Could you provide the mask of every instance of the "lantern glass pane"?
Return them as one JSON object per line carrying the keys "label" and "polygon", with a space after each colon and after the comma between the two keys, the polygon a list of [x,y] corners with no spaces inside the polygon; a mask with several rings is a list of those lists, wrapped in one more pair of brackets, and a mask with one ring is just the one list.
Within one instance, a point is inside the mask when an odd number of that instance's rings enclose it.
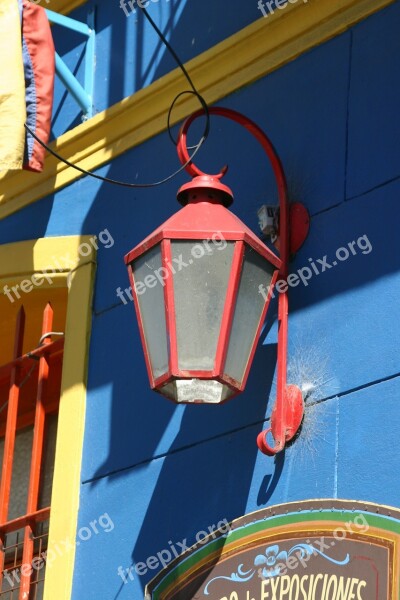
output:
{"label": "lantern glass pane", "polygon": [[241,383],[244,377],[248,361],[266,301],[268,287],[276,268],[250,247],[246,246],[241,276],[236,303],[224,371],[226,375]]}
{"label": "lantern glass pane", "polygon": [[131,264],[133,272],[137,296],[149,358],[151,364],[153,375],[155,379],[167,372],[169,359],[164,298],[164,281],[157,278],[157,273],[161,273],[162,261],[160,243],[139,257]]}
{"label": "lantern glass pane", "polygon": [[194,241],[171,241],[174,271],[174,288],[178,358],[178,365],[180,370],[208,371],[214,368],[217,347],[220,331],[226,296],[231,270],[234,246],[234,242],[192,240]]}

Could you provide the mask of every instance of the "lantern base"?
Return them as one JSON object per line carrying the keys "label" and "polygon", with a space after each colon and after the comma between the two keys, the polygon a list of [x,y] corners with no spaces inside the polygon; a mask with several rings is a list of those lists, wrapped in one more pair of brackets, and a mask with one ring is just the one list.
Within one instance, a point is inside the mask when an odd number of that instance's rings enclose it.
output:
{"label": "lantern base", "polygon": [[163,395],[178,403],[189,403],[218,404],[224,402],[236,393],[226,385],[214,380],[190,379],[178,379],[164,385],[159,391]]}

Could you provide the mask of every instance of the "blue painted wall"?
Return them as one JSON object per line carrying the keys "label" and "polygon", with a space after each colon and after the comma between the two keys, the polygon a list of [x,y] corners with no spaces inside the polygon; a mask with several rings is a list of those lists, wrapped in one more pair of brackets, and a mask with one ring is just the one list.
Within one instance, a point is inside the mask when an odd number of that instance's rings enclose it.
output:
{"label": "blue painted wall", "polygon": [[[138,9],[132,12],[128,5],[125,12],[120,6],[120,0],[89,0],[70,15],[86,23],[88,13],[94,10],[96,26],[96,43],[97,53],[95,87],[94,111],[99,112],[144,87],[176,67],[174,60]],[[209,0],[152,0],[147,7],[149,13],[168,39],[173,40],[175,49],[184,62],[198,55],[256,20],[260,14],[256,2],[244,3],[239,0],[230,0],[229,6]],[[83,85],[84,77],[84,36],[71,32],[66,33],[64,28],[53,26],[56,49]],[[67,94],[62,84],[56,82],[53,133],[56,137],[74,125],[79,124],[82,115],[74,100]]]}
{"label": "blue painted wall", "polygon": [[[138,563],[184,539],[191,545],[198,531],[270,504],[317,497],[350,498],[400,506],[400,484],[398,478],[400,419],[400,302],[400,263],[395,243],[398,237],[400,183],[399,52],[400,1],[338,37],[313,50],[257,83],[225,99],[221,104],[244,112],[267,131],[280,153],[287,173],[292,199],[304,201],[312,216],[310,236],[292,265],[293,272],[310,265],[309,259],[339,263],[291,291],[290,342],[290,373],[293,384],[313,384],[301,437],[285,452],[273,460],[258,453],[254,439],[265,426],[273,404],[276,345],[276,304],[271,308],[245,393],[221,407],[176,407],[150,391],[132,305],[120,302],[115,289],[129,287],[122,256],[179,207],[173,198],[185,175],[156,190],[130,191],[84,179],[0,222],[1,243],[46,236],[96,234],[107,228],[115,242],[110,248],[99,248],[90,357],[79,528],[107,512],[115,526],[109,534],[102,531],[77,548],[73,600],[135,600],[142,597],[144,586],[157,569],[124,583],[116,571]],[[99,30],[96,107],[101,110],[174,67],[173,63],[142,23],[124,17],[116,2],[98,5]],[[237,196],[233,210],[257,232],[257,209],[261,204],[276,200],[274,182],[263,154],[251,137],[232,123],[212,119],[212,132],[197,162],[206,170],[231,165],[226,180]],[[185,60],[260,17],[255,3],[231,2],[220,7],[199,1],[160,3],[152,5],[155,17],[167,27],[170,39]],[[160,179],[178,167],[174,149],[164,133],[100,169],[99,173],[122,179],[144,181]],[[78,117],[69,99],[61,103],[54,130]],[[342,262],[335,252],[354,241],[355,254]]]}

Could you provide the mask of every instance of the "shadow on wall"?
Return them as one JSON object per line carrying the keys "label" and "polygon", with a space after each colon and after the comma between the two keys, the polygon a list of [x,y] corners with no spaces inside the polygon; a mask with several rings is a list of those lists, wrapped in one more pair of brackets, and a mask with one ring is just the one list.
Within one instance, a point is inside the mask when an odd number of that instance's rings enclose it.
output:
{"label": "shadow on wall", "polygon": [[258,493],[257,500],[257,505],[262,506],[266,505],[271,498],[279,482],[283,469],[285,461],[285,451],[283,451],[274,457],[274,470],[273,474],[268,474],[264,476],[263,480]]}

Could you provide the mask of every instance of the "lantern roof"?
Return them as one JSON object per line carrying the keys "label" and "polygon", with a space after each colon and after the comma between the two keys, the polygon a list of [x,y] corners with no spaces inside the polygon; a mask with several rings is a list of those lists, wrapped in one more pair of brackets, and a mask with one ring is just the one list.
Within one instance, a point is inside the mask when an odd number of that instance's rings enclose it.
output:
{"label": "lantern roof", "polygon": [[183,186],[178,194],[178,200],[184,191],[187,196],[187,204],[173,215],[125,256],[125,263],[128,264],[136,258],[164,239],[178,239],[183,240],[208,239],[217,233],[222,238],[228,241],[245,241],[256,251],[278,268],[281,268],[281,261],[240,219],[224,206],[228,193],[232,194],[228,187],[222,184],[216,179],[209,177],[207,183],[204,177],[196,177],[193,181]]}

